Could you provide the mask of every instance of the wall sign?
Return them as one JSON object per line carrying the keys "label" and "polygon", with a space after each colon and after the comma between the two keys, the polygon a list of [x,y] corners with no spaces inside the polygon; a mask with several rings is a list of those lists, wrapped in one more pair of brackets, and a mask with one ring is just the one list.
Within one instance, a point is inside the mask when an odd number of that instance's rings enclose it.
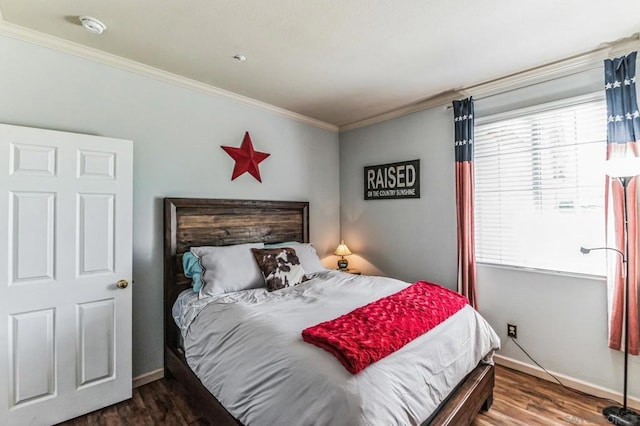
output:
{"label": "wall sign", "polygon": [[364,167],[364,200],[385,199],[420,198],[420,160],[409,161],[378,165]]}

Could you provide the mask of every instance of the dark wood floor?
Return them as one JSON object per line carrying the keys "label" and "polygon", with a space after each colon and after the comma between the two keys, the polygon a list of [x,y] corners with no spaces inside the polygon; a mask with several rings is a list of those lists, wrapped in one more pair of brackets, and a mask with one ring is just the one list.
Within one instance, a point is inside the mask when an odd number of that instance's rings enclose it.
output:
{"label": "dark wood floor", "polygon": [[581,395],[565,389],[559,385],[503,367],[496,366],[496,382],[494,390],[494,401],[490,411],[478,414],[472,426],[501,425],[525,425],[529,426],[540,425],[556,426],[565,425],[609,425],[601,413],[604,407],[613,404],[609,401],[593,397]]}
{"label": "dark wood floor", "polygon": [[[567,425],[604,425],[608,424],[600,413],[603,407],[610,404],[606,401],[597,398],[584,396],[565,390],[558,385],[502,367],[496,366],[496,382],[493,405],[488,412],[479,414],[473,424],[475,426],[498,425],[525,425],[529,426],[542,425],[556,426]],[[190,408],[187,396],[175,381],[163,379],[135,389],[130,400],[61,424],[67,426],[106,425],[154,425],[211,425],[210,421],[200,417]]]}

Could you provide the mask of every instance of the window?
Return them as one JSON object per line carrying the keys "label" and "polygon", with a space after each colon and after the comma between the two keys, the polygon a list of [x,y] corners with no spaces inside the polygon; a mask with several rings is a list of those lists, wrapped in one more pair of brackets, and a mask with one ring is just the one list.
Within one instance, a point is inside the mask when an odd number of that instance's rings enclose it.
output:
{"label": "window", "polygon": [[603,97],[590,96],[536,107],[477,120],[475,131],[475,206],[476,252],[478,262],[565,272],[605,275],[605,258],[601,251],[586,256],[580,253],[580,246],[603,247],[605,237],[604,200],[605,178],[601,170],[606,154],[606,104]]}

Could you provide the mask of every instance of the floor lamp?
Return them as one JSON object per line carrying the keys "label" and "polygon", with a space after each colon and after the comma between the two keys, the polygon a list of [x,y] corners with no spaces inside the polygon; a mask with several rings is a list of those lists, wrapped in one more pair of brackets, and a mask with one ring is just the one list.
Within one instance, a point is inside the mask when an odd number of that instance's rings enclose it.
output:
{"label": "floor lamp", "polygon": [[593,250],[611,250],[619,253],[622,257],[625,268],[625,303],[624,340],[625,344],[624,353],[624,365],[623,406],[608,406],[603,409],[603,415],[611,424],[627,426],[640,426],[640,414],[629,409],[627,404],[628,392],[627,394],[628,374],[629,316],[629,259],[626,257],[629,252],[628,229],[627,200],[627,187],[630,181],[635,177],[640,174],[640,158],[633,157],[616,160],[610,160],[606,162],[606,174],[611,177],[618,179],[623,188],[623,210],[624,232],[625,252],[623,253],[615,248],[605,247],[592,248],[592,249],[581,247],[581,253],[586,254]]}

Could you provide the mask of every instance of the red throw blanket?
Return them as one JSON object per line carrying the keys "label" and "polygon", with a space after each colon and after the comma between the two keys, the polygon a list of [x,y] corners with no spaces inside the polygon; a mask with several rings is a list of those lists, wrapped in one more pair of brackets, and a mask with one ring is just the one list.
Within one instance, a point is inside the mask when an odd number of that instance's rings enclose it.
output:
{"label": "red throw blanket", "polygon": [[432,283],[419,281],[399,292],[356,309],[340,317],[308,328],[302,331],[303,340],[326,350],[335,355],[349,372],[357,374],[369,365],[396,351],[408,343],[436,326],[464,307],[468,302],[467,298],[455,292]]}

